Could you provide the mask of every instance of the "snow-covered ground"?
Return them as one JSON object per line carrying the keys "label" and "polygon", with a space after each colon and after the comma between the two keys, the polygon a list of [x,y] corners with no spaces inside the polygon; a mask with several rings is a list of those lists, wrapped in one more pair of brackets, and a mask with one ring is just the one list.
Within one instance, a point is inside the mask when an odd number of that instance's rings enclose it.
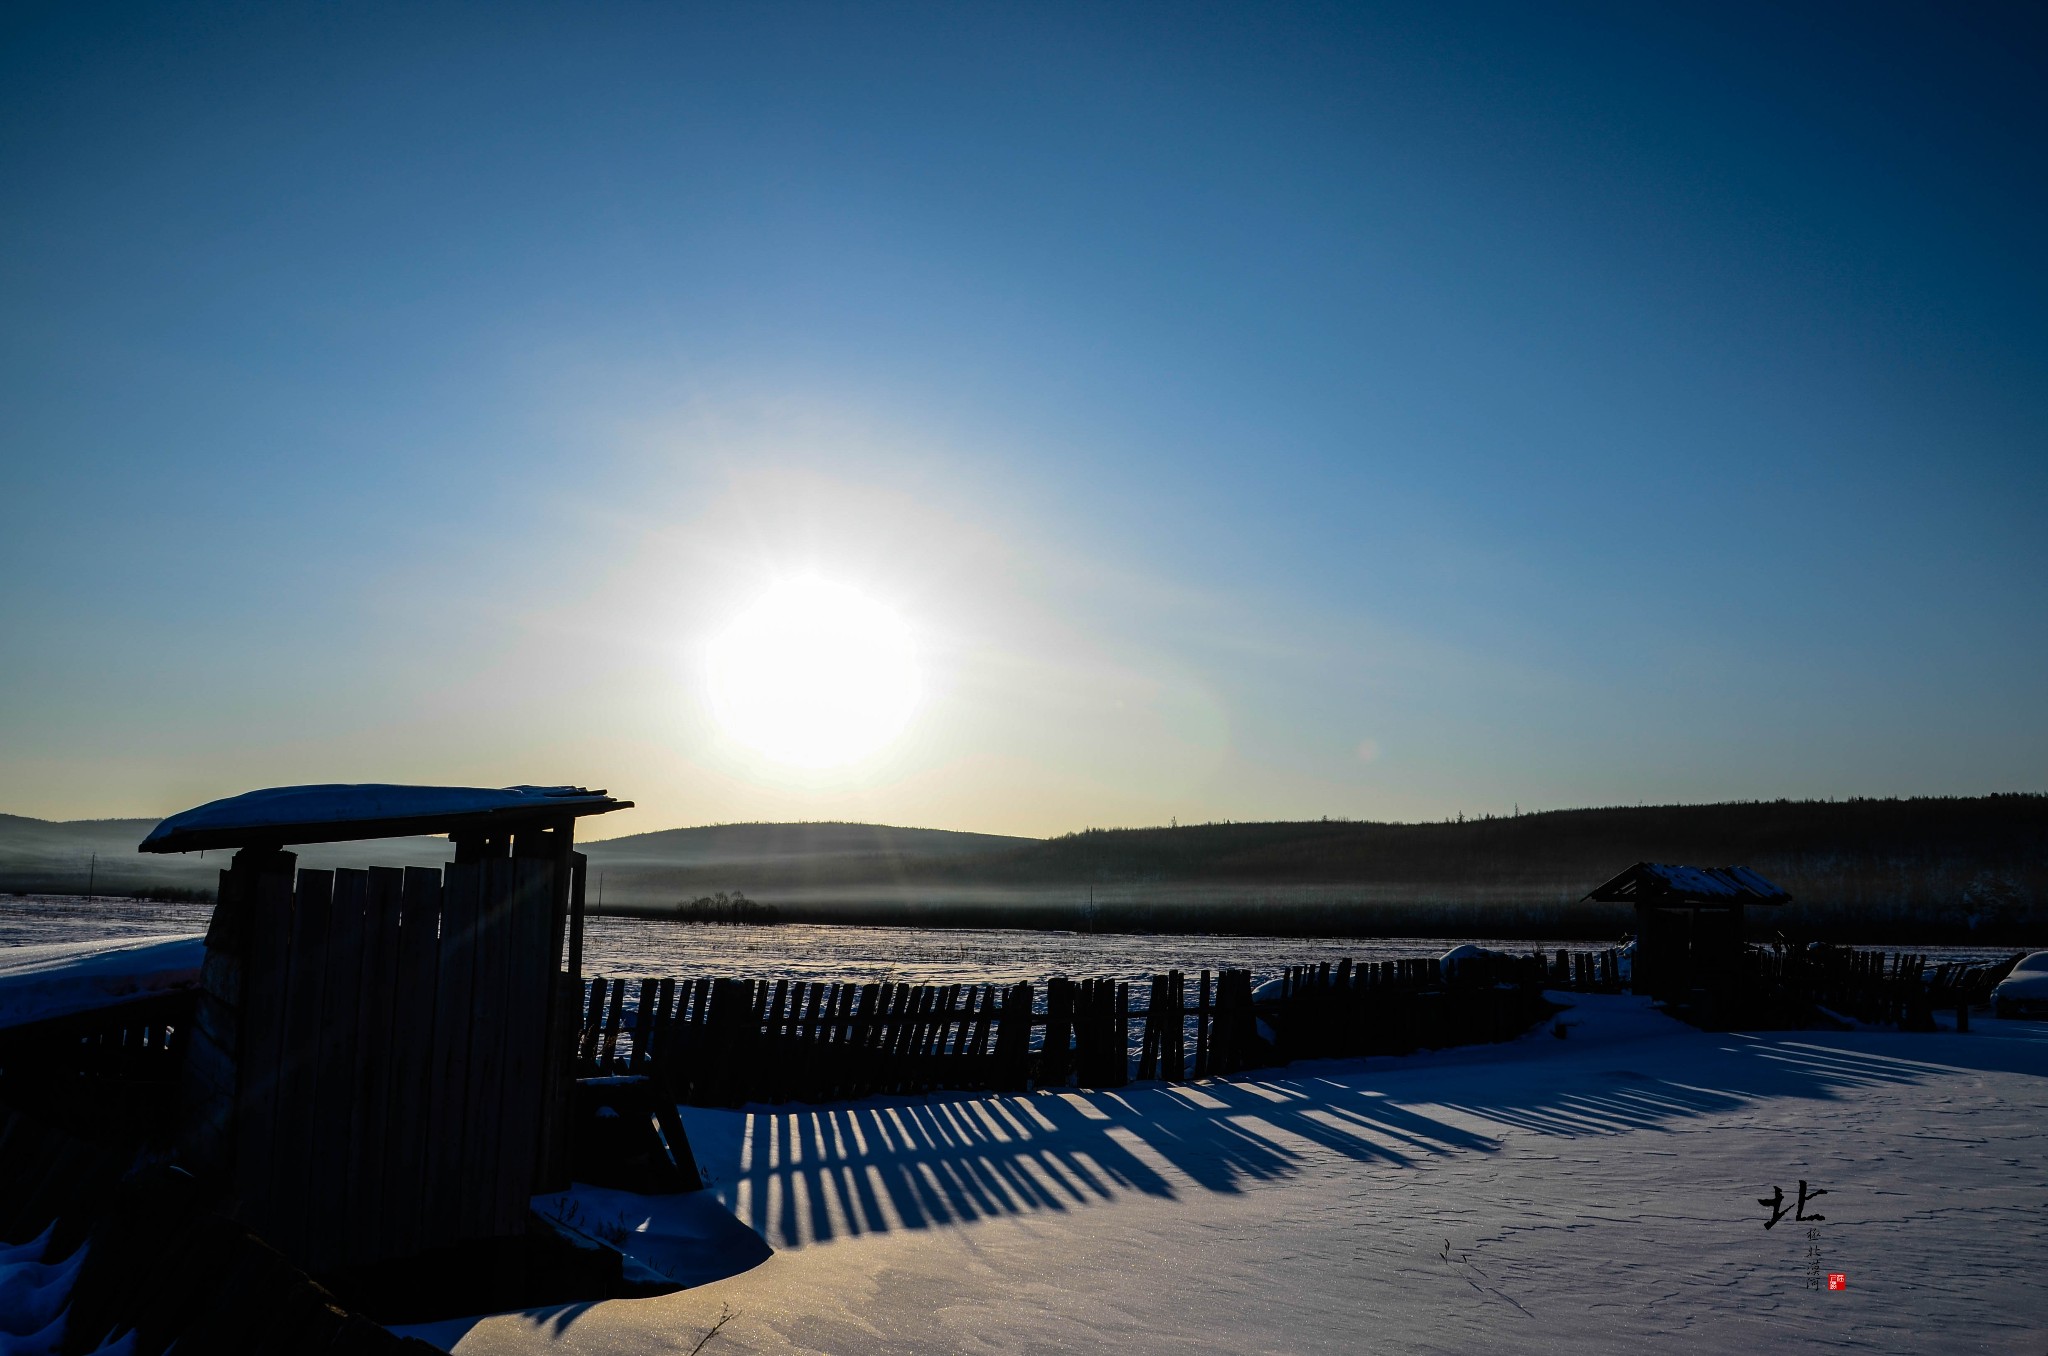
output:
{"label": "snow-covered ground", "polygon": [[121,936],[97,942],[63,942],[0,948],[0,1028],[86,1011],[142,997],[196,987],[206,952],[203,933],[185,936]]}
{"label": "snow-covered ground", "polygon": [[[87,1251],[85,1247],[74,1247],[62,1260],[48,1260],[54,1225],[36,1238],[0,1248],[0,1356],[56,1356],[62,1345],[69,1300]],[[134,1345],[132,1336],[126,1335],[97,1347],[91,1356],[130,1356]]]}
{"label": "snow-covered ground", "polygon": [[[1516,1043],[1409,1057],[1303,1065],[1229,1082],[1104,1093],[918,1099],[686,1114],[717,1198],[777,1250],[758,1266],[663,1298],[562,1307],[440,1326],[431,1334],[464,1356],[532,1352],[689,1352],[723,1313],[732,1316],[703,1352],[1568,1352],[1719,1351],[2048,1352],[2048,1026],[1979,1019],[1972,1032],[1701,1034],[1628,997],[1555,996],[1574,1003],[1562,1041],[1546,1027]],[[706,1226],[670,1201],[607,1198],[613,1234],[678,1257]],[[1816,1224],[1793,1218],[1801,1179],[1811,1192]],[[1773,1189],[1783,1189],[1787,1214],[1765,1229]],[[1845,1275],[1845,1290],[1808,1289],[1831,1272]]]}
{"label": "snow-covered ground", "polygon": [[161,902],[102,896],[0,895],[0,953],[21,946],[50,946],[66,943],[95,944],[113,939],[204,933],[214,910],[211,903]]}

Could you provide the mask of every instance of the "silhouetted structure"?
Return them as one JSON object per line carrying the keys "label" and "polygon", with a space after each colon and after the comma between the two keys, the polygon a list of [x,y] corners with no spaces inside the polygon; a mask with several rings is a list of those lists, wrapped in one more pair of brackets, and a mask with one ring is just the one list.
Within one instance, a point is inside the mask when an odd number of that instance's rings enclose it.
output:
{"label": "silhouetted structure", "polygon": [[1632,990],[1666,999],[1685,999],[1696,991],[1726,992],[1739,986],[1743,973],[1745,908],[1752,905],[1777,906],[1790,902],[1791,895],[1742,865],[1712,868],[1639,862],[1592,891],[1585,898],[1593,901],[1632,904],[1637,912],[1637,937],[1631,977]]}
{"label": "silhouetted structure", "polygon": [[[185,1054],[178,1143],[183,1164],[232,1188],[239,1219],[309,1272],[319,1274],[418,1255],[462,1242],[523,1235],[531,1193],[568,1185],[567,1124],[580,984],[585,858],[572,849],[574,819],[631,805],[581,788],[313,786],[253,792],[172,816],[140,845],[145,853],[236,847],[209,930],[199,1011]],[[455,859],[444,868],[298,870],[286,844],[447,833]]]}

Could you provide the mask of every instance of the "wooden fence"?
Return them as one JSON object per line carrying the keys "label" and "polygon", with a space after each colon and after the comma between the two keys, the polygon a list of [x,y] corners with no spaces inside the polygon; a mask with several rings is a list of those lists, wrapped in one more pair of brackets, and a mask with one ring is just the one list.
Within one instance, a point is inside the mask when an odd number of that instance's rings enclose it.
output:
{"label": "wooden fence", "polygon": [[1945,962],[1928,973],[1927,956],[1917,953],[1869,951],[1838,947],[1748,949],[1739,997],[1752,1009],[1767,1003],[1789,1011],[1819,1007],[1863,1023],[1896,1024],[1906,1029],[1933,1030],[1935,1010],[1964,1009],[1983,1002],[2020,957],[2016,954],[2000,962]]}
{"label": "wooden fence", "polygon": [[1542,969],[1542,983],[1546,988],[1585,992],[1620,993],[1628,986],[1621,971],[1623,953],[1618,947],[1589,952],[1557,951],[1553,960],[1538,952],[1531,957]]}
{"label": "wooden fence", "polygon": [[583,1076],[654,1074],[681,1100],[696,1105],[824,1101],[945,1089],[1109,1088],[1139,1080],[1205,1078],[1302,1058],[1394,1053],[1513,1037],[1545,1013],[1535,961],[1516,957],[1512,965],[1463,966],[1447,977],[1435,960],[1297,968],[1285,972],[1275,993],[1255,998],[1249,970],[1202,971],[1194,983],[1178,970],[1152,977],[1145,1005],[1134,1009],[1127,981],[1052,979],[1040,994],[1033,985],[840,984],[728,979],[594,979],[588,988],[577,1053]]}
{"label": "wooden fence", "polygon": [[[1054,978],[1043,986],[864,984],[718,979],[595,979],[586,990],[576,1066],[583,1076],[657,1073],[680,1100],[699,1105],[832,1100],[943,1089],[1109,1088],[1137,1080],[1202,1078],[1308,1058],[1384,1055],[1510,1038],[1541,1018],[1541,990],[1620,994],[1628,988],[1621,949],[1484,954],[1447,964],[1434,957],[1290,967],[1256,995],[1245,970],[1153,975],[1135,1006],[1129,982]],[[1939,983],[1922,985],[1922,957],[1833,949],[1810,952],[1753,951],[1747,989],[1720,1006],[1719,1016],[1741,1015],[1764,1025],[1804,1023],[1802,1013],[1815,1002],[1866,1020],[1931,1025],[1930,1002],[1981,1001],[2005,967],[1944,967]],[[1790,995],[1784,1009],[1745,1000],[1773,986]]]}
{"label": "wooden fence", "polygon": [[0,1029],[0,1100],[18,1107],[31,1107],[52,1123],[86,1132],[109,1118],[146,1122],[146,1130],[161,1137],[175,1101],[183,1054],[195,1013],[197,992],[188,990],[151,995],[109,1006]]}
{"label": "wooden fence", "polygon": [[598,978],[590,982],[577,1056],[578,1071],[585,1076],[661,1073],[681,1101],[702,1105],[738,1104],[747,1101],[828,1100],[939,1088],[1022,1088],[1027,1082],[1032,1000],[1031,985],[919,986],[884,983],[860,985],[699,978],[623,980]]}
{"label": "wooden fence", "polygon": [[1819,951],[1783,953],[1802,958],[1806,985],[1817,1003],[1863,1022],[1931,1026],[1923,977],[1926,959],[1924,955],[1831,948]]}
{"label": "wooden fence", "polygon": [[287,1256],[314,1273],[432,1250],[462,1240],[520,1233],[538,1173],[547,1100],[565,1093],[562,1077],[549,1077],[551,1011],[568,1005],[556,979],[566,892],[555,859],[501,855],[435,869],[293,870],[290,853],[223,873],[195,1034],[187,1054],[187,1136],[233,1176],[246,1222]]}
{"label": "wooden fence", "polygon": [[[1933,1030],[1933,1012],[1963,1009],[1988,1003],[1991,989],[2011,971],[2021,953],[1996,961],[1949,961],[1930,968],[1925,954],[1825,946],[1808,948],[1751,946],[1746,948],[1725,992],[1695,999],[1685,1010],[1705,1004],[1715,1024],[1763,1027],[1806,1025],[1816,1007],[1871,1024],[1896,1024],[1908,1030]],[[1621,974],[1622,951],[1610,949],[1596,952],[1557,951],[1552,958],[1540,952],[1531,957],[1545,989],[1621,993],[1631,987]]]}
{"label": "wooden fence", "polygon": [[2007,977],[2025,954],[2016,952],[2000,960],[1991,962],[1942,962],[1926,980],[1931,1005],[1938,1009],[1987,1004],[1993,988]]}

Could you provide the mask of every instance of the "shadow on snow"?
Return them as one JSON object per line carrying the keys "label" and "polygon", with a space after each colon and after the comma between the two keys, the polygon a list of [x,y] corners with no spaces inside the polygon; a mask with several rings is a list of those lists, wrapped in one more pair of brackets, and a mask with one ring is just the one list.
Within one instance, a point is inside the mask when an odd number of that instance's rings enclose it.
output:
{"label": "shadow on snow", "polygon": [[1569,1138],[1668,1129],[1681,1122],[1774,1098],[1839,1098],[1861,1088],[1914,1083],[1969,1067],[2048,1072],[2048,1028],[2007,1028],[1959,1039],[1874,1033],[1703,1033],[1642,1013],[1651,1024],[1630,1040],[1555,1045],[1542,1033],[1518,1042],[1395,1059],[1302,1064],[1230,1081],[1018,1096],[952,1096],[746,1111],[736,1163],[722,1173],[721,1192],[740,1219],[781,1248],[847,1236],[966,1223],[990,1217],[1076,1209],[1129,1192],[1170,1199],[1191,1188],[1226,1194],[1298,1173],[1320,1152],[1399,1171],[1430,1156],[1494,1152],[1506,1130]]}
{"label": "shadow on snow", "polygon": [[[1969,1070],[2048,1074],[2048,1024],[1988,1023],[1969,1037],[1858,1033],[1704,1033],[1609,999],[1620,1033],[1554,1043],[1543,1030],[1512,1043],[1405,1057],[1306,1063],[1228,1081],[1018,1096],[957,1095],[690,1114],[692,1137],[704,1131],[718,1190],[740,1220],[778,1247],[798,1247],[839,1238],[1086,1207],[1130,1192],[1171,1200],[1192,1189],[1226,1194],[1305,1171],[1318,1154],[1338,1155],[1397,1175],[1429,1157],[1496,1152],[1508,1131],[1572,1139],[1635,1132],[1668,1133],[1697,1118],[1776,1098],[1838,1099],[1872,1087],[1911,1085]],[[593,1307],[583,1302],[526,1311],[534,1327],[558,1336]],[[410,1330],[448,1346],[476,1321],[465,1319]],[[719,1163],[716,1136],[737,1127],[736,1156]],[[1602,1022],[1598,1001],[1581,1007]]]}

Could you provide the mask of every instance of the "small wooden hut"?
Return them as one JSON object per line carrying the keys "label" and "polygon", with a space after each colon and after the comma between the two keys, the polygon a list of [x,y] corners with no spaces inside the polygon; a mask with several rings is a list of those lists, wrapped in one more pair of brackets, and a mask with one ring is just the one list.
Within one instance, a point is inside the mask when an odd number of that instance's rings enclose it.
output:
{"label": "small wooden hut", "polygon": [[1588,901],[1633,903],[1637,916],[1637,937],[1632,967],[1631,989],[1663,998],[1682,998],[1696,991],[1723,991],[1734,987],[1739,976],[1745,939],[1745,908],[1752,906],[1777,906],[1789,902],[1792,896],[1745,866],[1711,868],[1639,862],[1587,894]]}
{"label": "small wooden hut", "polygon": [[[164,820],[139,847],[146,853],[235,848],[208,932],[198,1015],[184,1062],[179,1138],[181,1162],[226,1187],[246,1225],[313,1275],[405,1258],[474,1240],[520,1235],[533,1192],[567,1186],[566,1114],[573,1083],[573,1038],[579,1001],[585,861],[572,845],[576,818],[627,808],[631,803],[577,787],[482,788],[330,785],[275,788],[211,803]],[[443,868],[298,869],[289,845],[447,834],[453,859]]]}

